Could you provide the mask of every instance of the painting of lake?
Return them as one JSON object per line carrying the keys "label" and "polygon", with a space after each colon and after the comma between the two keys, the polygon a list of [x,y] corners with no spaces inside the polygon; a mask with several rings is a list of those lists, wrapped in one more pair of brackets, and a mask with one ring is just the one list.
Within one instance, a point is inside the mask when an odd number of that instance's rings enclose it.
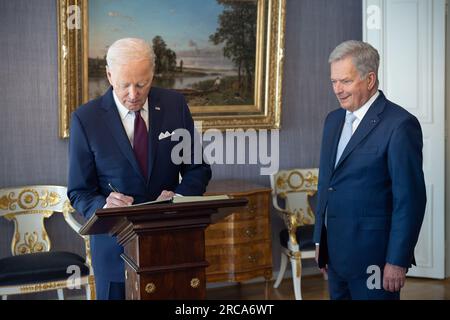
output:
{"label": "painting of lake", "polygon": [[117,39],[128,37],[142,38],[152,45],[155,53],[155,65],[153,85],[176,90],[184,94],[190,105],[200,106],[223,105],[254,105],[256,39],[257,1],[201,0],[89,0],[89,27],[88,76],[89,100],[102,95],[110,85],[105,75],[106,53],[110,45]]}

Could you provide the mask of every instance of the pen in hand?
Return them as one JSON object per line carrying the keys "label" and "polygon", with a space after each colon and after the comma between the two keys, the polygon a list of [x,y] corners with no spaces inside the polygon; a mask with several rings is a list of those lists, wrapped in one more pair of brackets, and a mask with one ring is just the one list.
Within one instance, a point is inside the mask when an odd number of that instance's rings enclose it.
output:
{"label": "pen in hand", "polygon": [[114,192],[119,193],[121,193],[114,187],[113,187],[111,183],[108,183],[109,188]]}
{"label": "pen in hand", "polygon": [[106,199],[106,203],[104,208],[118,207],[122,207],[131,205],[134,201],[133,197],[129,196],[123,194],[110,183],[108,183],[108,186],[111,190],[112,191]]}

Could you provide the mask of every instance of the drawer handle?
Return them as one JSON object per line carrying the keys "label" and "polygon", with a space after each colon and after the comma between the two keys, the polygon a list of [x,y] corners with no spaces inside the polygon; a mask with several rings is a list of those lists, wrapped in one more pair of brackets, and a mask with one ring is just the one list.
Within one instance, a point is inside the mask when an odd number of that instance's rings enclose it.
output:
{"label": "drawer handle", "polygon": [[192,288],[198,288],[200,285],[200,280],[197,278],[193,278],[192,280],[191,278],[190,284]]}
{"label": "drawer handle", "polygon": [[153,283],[152,282],[148,283],[145,287],[145,291],[150,294],[151,294],[156,291],[156,285]]}
{"label": "drawer handle", "polygon": [[245,233],[247,236],[251,238],[255,236],[256,233],[254,228],[249,229],[251,228],[247,229],[245,232]]}
{"label": "drawer handle", "polygon": [[257,257],[252,255],[249,255],[248,258],[249,262],[253,263],[257,262]]}

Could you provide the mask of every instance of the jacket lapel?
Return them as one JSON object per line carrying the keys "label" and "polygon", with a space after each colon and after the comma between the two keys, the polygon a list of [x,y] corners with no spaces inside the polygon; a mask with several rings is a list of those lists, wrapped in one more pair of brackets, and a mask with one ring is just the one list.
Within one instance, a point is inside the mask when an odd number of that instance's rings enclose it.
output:
{"label": "jacket lapel", "polygon": [[360,142],[377,126],[381,119],[380,119],[379,115],[384,109],[386,100],[383,93],[380,91],[379,97],[375,100],[373,104],[369,109],[351,138],[343,152],[338,163],[336,164],[336,170],[341,164],[351,153]]}
{"label": "jacket lapel", "polygon": [[149,181],[155,161],[158,142],[158,136],[161,131],[161,127],[162,121],[164,114],[164,108],[160,104],[160,97],[154,89],[152,88],[149,95],[149,122],[150,126],[149,131],[149,144],[148,151],[149,149],[148,162],[148,173],[147,182]]}
{"label": "jacket lapel", "polygon": [[144,178],[140,169],[129,140],[124,128],[114,100],[112,92],[112,88],[109,89],[102,99],[102,107],[105,111],[105,119],[106,123],[110,130],[112,137],[116,141],[119,148],[123,154],[128,160],[136,172],[144,181]]}
{"label": "jacket lapel", "polygon": [[342,108],[340,117],[340,121],[336,122],[331,130],[331,134],[334,139],[332,143],[331,159],[329,161],[329,165],[333,172],[336,158],[337,149],[345,119],[346,111]]}

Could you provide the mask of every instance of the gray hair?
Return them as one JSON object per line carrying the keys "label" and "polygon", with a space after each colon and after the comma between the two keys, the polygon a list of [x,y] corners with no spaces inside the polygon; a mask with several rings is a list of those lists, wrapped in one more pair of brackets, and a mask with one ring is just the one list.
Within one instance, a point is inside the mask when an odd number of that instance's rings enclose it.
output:
{"label": "gray hair", "polygon": [[365,79],[370,72],[374,72],[376,76],[378,86],[378,71],[380,59],[378,51],[374,47],[367,43],[360,41],[352,40],[348,40],[338,45],[331,53],[328,61],[330,64],[337,61],[350,57],[352,58],[352,61],[359,74],[361,79]]}
{"label": "gray hair", "polygon": [[141,39],[137,38],[124,38],[116,41],[109,47],[106,58],[107,62],[107,66],[112,69],[114,65],[120,65],[132,60],[149,60],[153,70],[155,63],[154,53],[152,47],[148,43]]}

